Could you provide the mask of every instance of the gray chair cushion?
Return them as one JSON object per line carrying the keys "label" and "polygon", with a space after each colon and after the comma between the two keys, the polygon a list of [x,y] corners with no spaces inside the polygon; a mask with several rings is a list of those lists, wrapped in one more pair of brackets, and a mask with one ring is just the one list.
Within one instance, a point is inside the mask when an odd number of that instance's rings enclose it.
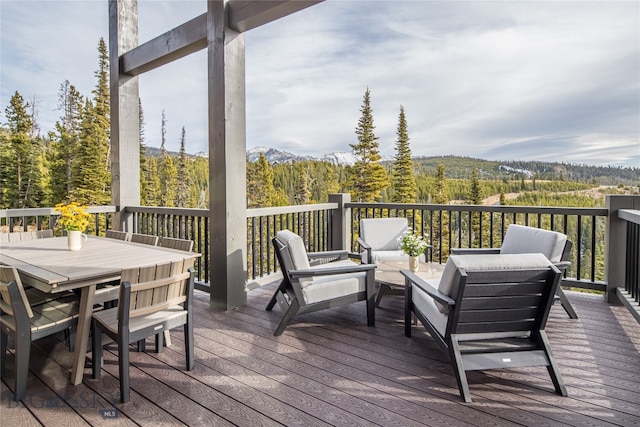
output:
{"label": "gray chair cushion", "polygon": [[360,220],[360,237],[371,247],[372,251],[392,251],[400,249],[398,239],[408,231],[408,220],[405,218],[371,218]]}
{"label": "gray chair cushion", "polygon": [[287,248],[291,257],[295,270],[305,270],[310,269],[310,266],[304,242],[300,236],[288,230],[282,230],[277,232],[276,237],[281,244]]}
{"label": "gray chair cushion", "polygon": [[543,253],[550,261],[555,263],[561,261],[562,256],[567,239],[567,236],[561,233],[547,230],[540,229],[533,227],[511,224],[508,228],[503,241],[500,252],[502,254]]}
{"label": "gray chair cushion", "polygon": [[[448,260],[438,286],[438,291],[450,297],[454,284],[455,271],[459,268],[470,271],[518,269],[543,268],[550,266],[551,262],[541,253],[527,253],[525,254],[496,254],[474,255],[451,255]],[[448,306],[435,302],[439,307],[440,312],[444,313],[448,313]]]}

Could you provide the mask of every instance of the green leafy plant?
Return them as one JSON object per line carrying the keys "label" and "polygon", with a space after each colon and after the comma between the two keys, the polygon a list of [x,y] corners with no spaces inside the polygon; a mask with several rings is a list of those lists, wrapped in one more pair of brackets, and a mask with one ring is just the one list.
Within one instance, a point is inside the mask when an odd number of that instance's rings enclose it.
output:
{"label": "green leafy plant", "polygon": [[428,243],[424,240],[423,236],[415,235],[409,231],[399,238],[398,240],[400,244],[403,251],[410,256],[418,256],[422,254],[428,246]]}

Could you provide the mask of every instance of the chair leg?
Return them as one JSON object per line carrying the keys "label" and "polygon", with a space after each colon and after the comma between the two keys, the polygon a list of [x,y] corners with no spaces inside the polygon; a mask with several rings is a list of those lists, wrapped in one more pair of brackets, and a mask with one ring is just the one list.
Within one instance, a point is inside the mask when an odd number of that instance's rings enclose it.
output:
{"label": "chair leg", "polygon": [[145,350],[145,339],[144,339],[137,341],[137,352],[144,352]]}
{"label": "chair leg", "polygon": [[375,305],[376,307],[380,305],[379,304],[382,298],[387,292],[390,289],[388,285],[384,284],[381,284],[378,290],[376,298]]}
{"label": "chair leg", "polygon": [[367,298],[366,302],[367,314],[367,322],[368,326],[373,327],[375,326],[375,308],[377,304],[376,304],[374,300],[374,295],[376,294],[371,293]]}
{"label": "chair leg", "polygon": [[124,403],[128,402],[130,398],[130,390],[129,367],[129,346],[128,344],[129,338],[128,334],[124,333],[118,337],[119,374],[121,402]]}
{"label": "chair leg", "polygon": [[578,316],[571,304],[566,295],[560,287],[558,287],[557,293],[556,293],[560,299],[561,304],[564,309],[569,317],[573,319],[578,319]]}
{"label": "chair leg", "polygon": [[471,403],[471,399],[469,387],[466,375],[464,368],[460,351],[457,340],[452,337],[451,342],[451,346],[449,349],[451,362],[452,362],[457,381],[460,394],[463,399],[466,403]]}
{"label": "chair leg", "polygon": [[65,343],[70,353],[75,351],[75,344],[77,328],[76,326],[72,326],[67,329],[64,332],[65,339]]}
{"label": "chair leg", "polygon": [[6,364],[6,354],[8,343],[8,335],[0,331],[0,377],[4,372]]}
{"label": "chair leg", "polygon": [[92,379],[99,379],[101,375],[102,359],[102,333],[97,325],[94,319],[92,322]]}
{"label": "chair leg", "polygon": [[299,304],[297,300],[298,299],[294,299],[288,309],[283,316],[279,324],[274,333],[274,336],[278,336],[281,335],[299,309]]}
{"label": "chair leg", "polygon": [[157,333],[155,337],[155,349],[156,353],[161,353],[164,345],[164,333]]}
{"label": "chair leg", "polygon": [[26,386],[29,367],[31,340],[30,334],[24,334],[18,333],[14,336],[15,344],[15,388],[14,390],[15,400],[18,401],[25,398],[26,393]]}
{"label": "chair leg", "polygon": [[542,343],[549,362],[547,369],[554,385],[556,392],[562,396],[568,396],[567,391],[563,381],[558,367],[553,356],[550,348],[550,344],[547,337],[546,332],[541,330],[539,332],[539,336]]}
{"label": "chair leg", "polygon": [[186,368],[189,372],[194,369],[194,350],[193,331],[192,314],[189,312],[187,316],[187,321],[184,326],[184,337],[186,360]]}
{"label": "chair leg", "polygon": [[274,293],[266,308],[266,311],[271,311],[275,305],[277,301],[277,296],[279,292],[285,293],[286,291],[286,281],[284,278],[280,283],[277,289]]}

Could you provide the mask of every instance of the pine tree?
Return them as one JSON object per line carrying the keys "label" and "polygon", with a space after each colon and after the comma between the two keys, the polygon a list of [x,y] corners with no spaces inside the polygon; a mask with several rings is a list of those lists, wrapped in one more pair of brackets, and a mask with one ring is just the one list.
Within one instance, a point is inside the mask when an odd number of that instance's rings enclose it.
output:
{"label": "pine tree", "polygon": [[379,146],[377,138],[374,133],[373,115],[370,103],[370,92],[367,87],[363,100],[360,119],[356,128],[356,134],[358,138],[358,143],[350,145],[357,159],[354,165],[349,168],[349,186],[354,201],[363,202],[372,202],[380,197],[381,190],[389,185],[389,180],[386,171],[380,162],[381,158],[378,150]]}
{"label": "pine tree", "polygon": [[177,190],[177,170],[171,157],[168,153],[165,147],[166,141],[166,117],[163,109],[162,113],[161,126],[161,157],[158,163],[158,172],[160,179],[160,190],[158,196],[158,201],[160,206],[173,207]]}
{"label": "pine tree", "polygon": [[8,144],[10,160],[5,167],[8,174],[6,188],[6,199],[5,204],[10,208],[38,207],[39,198],[35,191],[31,191],[31,185],[39,180],[39,156],[41,150],[36,139],[30,136],[33,131],[34,123],[33,118],[28,112],[29,106],[17,90],[10,100],[10,104],[6,107],[5,112],[9,134]]}
{"label": "pine tree", "polygon": [[111,176],[110,171],[110,106],[108,81],[109,73],[109,60],[107,48],[103,38],[100,38],[98,47],[99,59],[99,65],[95,75],[98,81],[92,93],[94,96],[93,100],[87,100],[83,110],[81,126],[81,145],[80,152],[72,169],[73,174],[72,185],[72,199],[82,204],[97,205],[107,205],[111,202],[110,189]]}
{"label": "pine tree", "polygon": [[58,107],[62,110],[62,115],[55,125],[55,132],[51,133],[50,168],[52,200],[55,204],[66,200],[72,191],[72,165],[81,148],[80,141],[80,135],[82,111],[84,101],[82,96],[77,89],[67,80],[61,84],[58,95],[59,99]]}
{"label": "pine tree", "polygon": [[186,136],[184,125],[182,128],[180,144],[180,151],[177,174],[177,183],[176,206],[179,207],[187,207],[190,199],[190,186],[189,177],[187,169],[187,160],[185,146],[185,134]]}
{"label": "pine tree", "polygon": [[[482,185],[479,179],[478,172],[478,168],[474,167],[472,171],[472,175],[469,199],[469,203],[475,205],[482,205]],[[472,239],[474,243],[474,248],[479,246],[482,231],[480,227],[480,222],[481,212],[471,212],[472,230]]]}
{"label": "pine tree", "polygon": [[433,201],[437,204],[448,204],[449,201],[447,195],[446,191],[446,187],[445,166],[443,162],[439,162],[437,167],[436,184],[436,194]]}
{"label": "pine tree", "polygon": [[257,162],[247,162],[247,208],[254,208],[288,205],[288,199],[281,188],[278,192],[274,186],[274,171],[262,152]]}
{"label": "pine tree", "polygon": [[396,149],[396,156],[392,171],[392,196],[391,201],[395,203],[415,203],[417,194],[417,188],[412,159],[404,107],[400,105],[400,112],[398,121]]}
{"label": "pine tree", "polygon": [[298,169],[298,181],[294,197],[296,204],[301,205],[310,203],[311,192],[309,190],[309,176],[308,163],[306,165],[302,163]]}

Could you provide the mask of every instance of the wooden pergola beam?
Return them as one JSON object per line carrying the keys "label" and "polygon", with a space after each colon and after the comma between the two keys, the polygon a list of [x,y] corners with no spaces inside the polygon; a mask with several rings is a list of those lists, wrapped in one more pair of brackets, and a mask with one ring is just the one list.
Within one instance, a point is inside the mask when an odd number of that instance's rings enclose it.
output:
{"label": "wooden pergola beam", "polygon": [[281,18],[288,15],[322,2],[323,0],[246,0],[229,0],[228,22],[228,26],[233,29],[239,32],[244,32]]}
{"label": "wooden pergola beam", "polygon": [[205,13],[121,55],[120,62],[120,73],[133,76],[138,75],[179,59],[207,47],[207,14]]}
{"label": "wooden pergola beam", "polygon": [[[120,60],[120,73],[131,76],[135,76],[154,69],[207,47],[207,14],[205,13],[123,54]],[[319,3],[325,0],[296,0],[264,1],[230,0],[228,4],[228,27],[242,33]]]}

